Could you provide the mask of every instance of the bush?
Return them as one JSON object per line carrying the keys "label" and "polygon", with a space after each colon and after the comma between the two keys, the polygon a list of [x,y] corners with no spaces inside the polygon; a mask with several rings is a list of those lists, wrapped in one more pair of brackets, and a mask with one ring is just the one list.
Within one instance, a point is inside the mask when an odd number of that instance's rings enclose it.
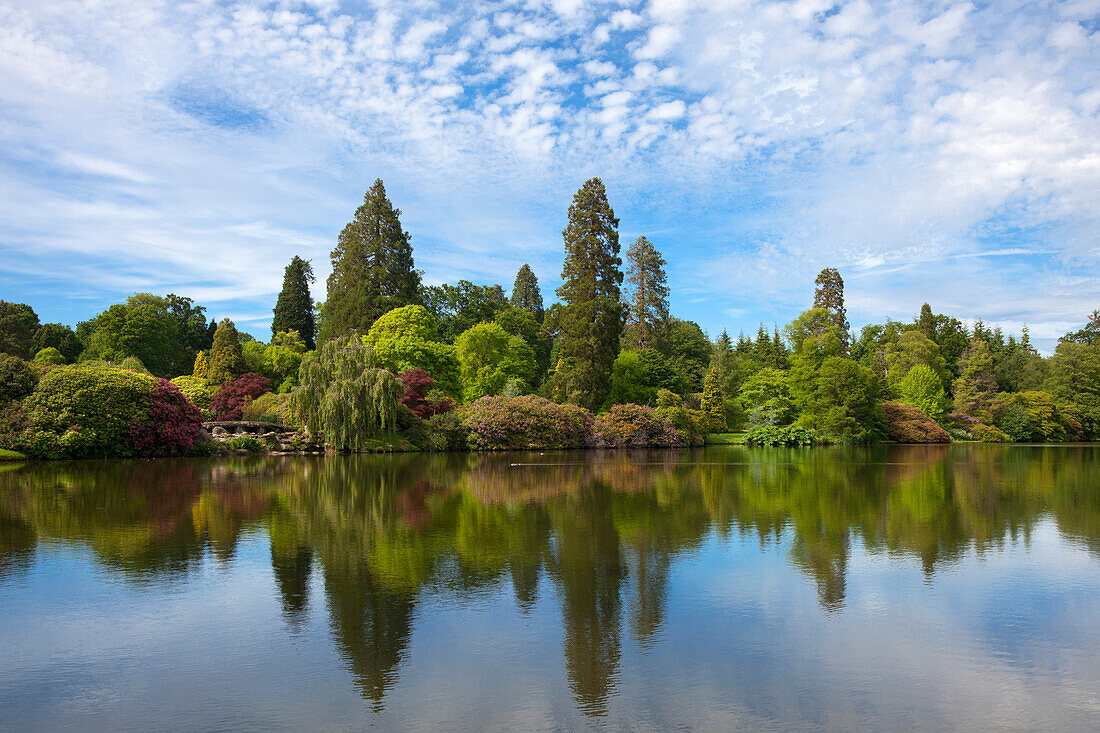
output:
{"label": "bush", "polygon": [[746,433],[745,440],[746,445],[781,447],[779,446],[811,446],[820,442],[814,430],[791,424],[790,426],[758,426],[751,429]]}
{"label": "bush", "polygon": [[544,398],[535,396],[507,397],[498,395],[479,398],[462,411],[464,423],[469,432],[468,445],[476,450],[575,448],[589,445],[593,440],[594,418],[590,412],[575,405],[554,403]]}
{"label": "bush", "polygon": [[271,391],[271,381],[266,377],[253,373],[246,373],[235,379],[225,383],[211,401],[210,406],[217,416],[217,420],[241,420],[243,415],[243,409],[246,404],[258,397]]}
{"label": "bush", "polygon": [[453,412],[437,413],[422,423],[428,448],[437,451],[461,450],[467,447],[469,432],[461,416]]}
{"label": "bush", "polygon": [[247,435],[236,435],[221,442],[221,446],[230,450],[245,451],[249,453],[263,453],[267,451],[267,447],[265,443],[255,436]]}
{"label": "bush", "polygon": [[997,420],[997,427],[1011,438],[1012,442],[1025,442],[1031,440],[1035,437],[1035,431],[1032,421],[1024,407],[1016,403],[1010,403],[1002,410]]}
{"label": "bush", "polygon": [[177,377],[171,380],[180,390],[189,401],[201,410],[209,409],[211,401],[211,395],[205,379],[194,376],[188,376],[186,375]]}
{"label": "bush", "polygon": [[597,417],[595,423],[596,441],[608,447],[683,447],[687,444],[682,436],[668,420],[662,419],[655,408],[630,404],[621,404],[614,406],[605,413]]}
{"label": "bush", "polygon": [[118,364],[118,368],[124,369],[145,374],[150,374],[149,370],[148,370],[139,358],[135,356],[127,356]]}
{"label": "bush", "polygon": [[0,405],[17,400],[20,400],[32,393],[38,383],[38,375],[30,365],[18,357],[0,354]]}
{"label": "bush", "polygon": [[182,455],[190,449],[199,435],[201,420],[199,412],[173,384],[165,380],[123,369],[101,369],[78,366],[58,367],[44,376],[33,393],[25,402],[27,425],[20,438],[27,454],[42,458],[77,458]]}
{"label": "bush", "polygon": [[242,408],[242,420],[274,423],[293,428],[300,428],[301,424],[290,408],[290,393],[282,393],[268,392],[257,397],[246,403]]}
{"label": "bush", "polygon": [[[403,371],[397,378],[403,387],[402,403],[406,406],[419,418],[426,419],[435,414],[452,411],[453,403],[446,394],[432,389],[437,383],[427,371],[419,367]],[[433,391],[437,395],[433,401],[432,397]]]}
{"label": "bush", "polygon": [[945,443],[950,442],[951,438],[947,431],[933,420],[925,413],[914,406],[892,402],[888,402],[881,405],[885,420],[885,431],[888,439],[900,443]]}
{"label": "bush", "polygon": [[970,432],[972,439],[985,443],[1003,443],[1012,442],[1011,436],[996,427],[989,426],[981,423],[979,423],[972,428]]}
{"label": "bush", "polygon": [[55,347],[47,347],[38,351],[34,359],[36,363],[44,366],[59,365],[66,363],[64,355]]}

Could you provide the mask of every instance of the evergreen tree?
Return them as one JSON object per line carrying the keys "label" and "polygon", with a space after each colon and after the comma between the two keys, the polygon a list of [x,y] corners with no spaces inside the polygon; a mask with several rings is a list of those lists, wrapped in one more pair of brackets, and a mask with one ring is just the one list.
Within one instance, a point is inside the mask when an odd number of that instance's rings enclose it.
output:
{"label": "evergreen tree", "polygon": [[516,276],[511,294],[510,305],[515,308],[526,311],[541,323],[544,316],[544,305],[537,277],[526,262],[519,270]]}
{"label": "evergreen tree", "polygon": [[272,329],[273,336],[281,332],[297,331],[309,351],[315,348],[316,327],[313,308],[313,302],[310,292],[310,285],[315,279],[311,263],[295,255],[285,269],[283,285],[273,312]]}
{"label": "evergreen tree", "polygon": [[563,284],[556,292],[562,302],[555,319],[560,341],[558,365],[553,376],[552,393],[560,399],[593,409],[602,404],[610,386],[611,366],[618,352],[622,325],[622,311],[619,286],[623,279],[617,228],[618,220],[607,200],[605,186],[599,178],[587,180],[575,195],[569,208],[567,225],[563,232],[565,255],[562,274]]}
{"label": "evergreen tree", "polygon": [[850,327],[846,315],[846,311],[844,303],[844,283],[838,271],[833,268],[825,268],[819,274],[815,280],[814,308],[822,308],[829,311],[846,349],[848,345]]}
{"label": "evergreen tree", "polygon": [[363,204],[357,209],[353,220],[345,226],[331,255],[333,270],[327,281],[327,294],[320,342],[353,331],[365,333],[377,318],[394,308],[419,303],[420,273],[415,269],[409,235],[402,229],[399,217],[400,213],[388,199],[382,182],[379,178],[365,195]]}
{"label": "evergreen tree", "polygon": [[208,358],[207,381],[211,384],[222,384],[233,379],[243,373],[245,368],[242,348],[237,330],[231,319],[225,318],[218,324]]}
{"label": "evergreen tree", "polygon": [[705,417],[706,428],[708,432],[716,433],[725,431],[727,427],[725,415],[724,396],[720,384],[719,375],[717,369],[712,368],[707,374],[704,380],[701,407]]}
{"label": "evergreen tree", "polygon": [[204,351],[199,351],[195,359],[192,372],[192,376],[205,380],[208,372],[208,362],[206,354]]}
{"label": "evergreen tree", "polygon": [[936,336],[935,319],[929,304],[927,302],[922,305],[920,315],[917,321],[919,330],[923,332],[928,339],[936,340]]}
{"label": "evergreen tree", "polygon": [[740,390],[740,361],[727,331],[724,330],[720,336],[715,342],[710,364],[710,370],[717,373],[719,385],[724,395],[732,397]]}
{"label": "evergreen tree", "polygon": [[641,350],[651,347],[668,354],[667,336],[669,317],[667,277],[664,268],[666,262],[646,237],[640,236],[628,249],[626,256],[628,267],[626,280],[633,289],[628,303],[626,324],[623,333],[623,341],[627,348]]}

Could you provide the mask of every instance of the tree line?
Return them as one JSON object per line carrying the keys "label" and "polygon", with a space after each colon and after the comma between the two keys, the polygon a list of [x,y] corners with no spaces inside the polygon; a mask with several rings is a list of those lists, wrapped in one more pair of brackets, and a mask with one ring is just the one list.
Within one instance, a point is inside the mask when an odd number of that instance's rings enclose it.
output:
{"label": "tree line", "polygon": [[[129,363],[160,377],[194,376],[216,386],[245,373],[262,374],[280,393],[294,390],[325,344],[341,342],[326,358],[347,361],[349,338],[373,350],[340,368],[379,369],[395,374],[422,369],[439,402],[469,403],[485,395],[535,394],[597,412],[619,404],[653,405],[676,398],[695,413],[708,432],[797,424],[835,440],[857,442],[891,436],[890,414],[880,406],[893,402],[908,405],[940,423],[957,439],[1058,440],[1100,438],[1100,316],[1095,311],[1079,329],[1064,335],[1051,358],[1039,355],[1025,326],[1019,339],[978,321],[971,327],[924,304],[911,323],[891,320],[852,331],[846,315],[843,278],[835,268],[825,268],[816,279],[812,306],[783,328],[760,326],[755,335],[722,333],[712,340],[697,323],[670,315],[666,260],[647,236],[638,237],[621,255],[619,224],[602,181],[592,177],[574,194],[562,234],[564,254],[558,299],[546,308],[536,273],[524,263],[510,289],[461,280],[454,284],[426,285],[414,261],[411,239],[379,179],[369,190],[336,241],[324,300],[315,303],[310,292],[315,279],[311,263],[297,255],[288,263],[273,314],[269,344],[237,331],[230,320],[207,320],[204,308],[185,297],[139,293],[72,328],[58,323],[41,324],[30,306],[0,301],[0,352],[44,365],[77,362]],[[391,389],[373,377],[375,389]]]}

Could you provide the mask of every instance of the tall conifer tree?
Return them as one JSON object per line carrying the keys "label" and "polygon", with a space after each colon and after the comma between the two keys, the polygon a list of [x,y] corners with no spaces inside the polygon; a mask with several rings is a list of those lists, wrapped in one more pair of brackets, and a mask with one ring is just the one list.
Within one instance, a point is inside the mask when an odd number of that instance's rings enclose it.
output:
{"label": "tall conifer tree", "polygon": [[331,255],[333,270],[327,281],[327,294],[320,340],[324,341],[351,331],[365,333],[377,318],[395,308],[419,303],[420,273],[415,269],[409,235],[401,227],[399,210],[395,209],[387,197],[382,180],[378,179],[365,195],[363,204],[357,209],[353,220],[345,226]]}
{"label": "tall conifer tree", "polygon": [[526,262],[519,270],[515,279],[510,300],[511,306],[528,312],[539,322],[543,321],[544,311],[544,305],[537,277]]}
{"label": "tall conifer tree", "polygon": [[315,348],[316,327],[313,309],[313,302],[309,287],[315,280],[311,263],[295,255],[285,269],[283,285],[273,312],[272,335],[292,330],[297,331],[309,351]]}
{"label": "tall conifer tree", "polygon": [[641,351],[647,348],[655,348],[667,355],[669,318],[667,277],[664,268],[666,262],[646,237],[641,236],[628,248],[626,259],[628,266],[627,281],[632,289],[628,304],[628,310],[623,340],[628,348]]}
{"label": "tall conifer tree", "polygon": [[623,280],[617,228],[619,222],[607,200],[605,185],[599,178],[591,178],[577,191],[568,212],[568,223],[563,232],[565,255],[562,275],[563,285],[555,291],[562,301],[556,318],[560,342],[552,387],[555,397],[593,410],[603,402],[610,385],[611,366],[618,352],[622,325],[622,310],[619,286]]}
{"label": "tall conifer tree", "polygon": [[225,317],[217,326],[209,354],[206,378],[210,384],[222,384],[233,379],[243,373],[246,367],[243,356],[243,349],[240,342],[239,334],[233,322]]}
{"label": "tall conifer tree", "polygon": [[850,326],[847,319],[844,301],[844,286],[843,279],[835,268],[824,268],[815,279],[815,291],[813,307],[827,309],[831,314],[845,349],[848,347]]}

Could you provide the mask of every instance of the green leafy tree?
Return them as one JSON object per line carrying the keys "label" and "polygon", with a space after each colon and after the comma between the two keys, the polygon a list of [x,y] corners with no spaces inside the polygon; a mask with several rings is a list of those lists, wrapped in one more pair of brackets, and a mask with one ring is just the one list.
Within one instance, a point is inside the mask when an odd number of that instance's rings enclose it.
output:
{"label": "green leafy tree", "polygon": [[273,337],[282,332],[296,332],[309,351],[315,348],[316,326],[314,315],[314,305],[309,286],[315,281],[314,273],[310,262],[295,255],[285,269],[283,285],[273,312],[272,329]]}
{"label": "green leafy tree", "polygon": [[946,383],[947,375],[946,365],[937,344],[917,329],[901,333],[896,341],[887,345],[885,359],[888,380],[893,387],[908,374],[911,369],[919,364],[924,364],[930,367],[942,383]]}
{"label": "green leafy tree", "polygon": [[38,351],[34,359],[35,362],[42,365],[58,365],[65,364],[66,360],[63,354],[57,349],[53,347],[47,347]]}
{"label": "green leafy tree", "polygon": [[210,384],[222,384],[235,378],[244,373],[246,366],[244,361],[243,350],[237,330],[233,322],[229,318],[224,318],[219,322],[208,357],[207,380]]}
{"label": "green leafy tree", "polygon": [[701,391],[703,379],[710,363],[713,346],[699,325],[691,321],[671,318],[668,332],[668,338],[670,361],[678,373],[685,391],[693,393]]}
{"label": "green leafy tree", "polygon": [[541,384],[549,367],[552,345],[544,333],[541,325],[530,312],[514,307],[509,307],[496,314],[493,321],[501,326],[505,331],[514,336],[519,336],[531,347],[535,355],[536,367],[531,380],[530,387],[537,387]]}
{"label": "green leafy tree", "polygon": [[844,282],[838,271],[833,268],[824,268],[815,279],[814,309],[825,309],[828,313],[846,351],[849,343],[849,331],[850,327],[847,319],[844,298]]}
{"label": "green leafy tree", "polygon": [[55,348],[62,354],[67,362],[73,362],[77,360],[84,348],[71,327],[58,323],[47,323],[39,326],[34,335],[33,346],[36,352],[46,348]]}
{"label": "green leafy tree", "polygon": [[460,335],[455,342],[455,350],[460,365],[464,401],[468,403],[482,396],[500,394],[511,380],[518,381],[520,390],[527,386],[535,369],[535,356],[533,350],[522,338],[508,334],[498,323],[483,323],[472,327]]}
{"label": "green leafy tree", "polygon": [[922,363],[913,366],[905,377],[897,384],[901,403],[915,407],[934,419],[938,418],[943,414],[947,399],[940,376],[926,364]]}
{"label": "green leafy tree", "polygon": [[291,407],[310,432],[323,434],[325,443],[341,451],[357,451],[369,447],[371,439],[382,433],[397,430],[398,406],[405,390],[391,372],[376,367],[373,350],[353,334],[326,341],[320,348],[303,359],[299,374],[300,386],[291,393]]}
{"label": "green leafy tree", "polygon": [[922,305],[920,314],[917,320],[917,324],[920,331],[928,338],[934,341],[936,336],[934,315],[929,304],[926,302]]}
{"label": "green leafy tree", "polygon": [[716,370],[712,369],[708,372],[704,381],[701,407],[704,414],[706,432],[723,432],[727,429],[724,401],[724,396],[721,389],[719,376]]}
{"label": "green leafy tree", "polygon": [[592,177],[576,193],[569,208],[567,225],[563,232],[565,255],[562,274],[563,285],[555,291],[561,300],[554,326],[559,335],[559,362],[552,379],[552,392],[556,398],[593,410],[602,404],[610,387],[611,365],[618,353],[622,324],[622,311],[619,286],[623,280],[617,227],[618,220],[608,202],[603,181]]}
{"label": "green leafy tree", "polygon": [[664,269],[666,262],[649,240],[642,235],[630,245],[626,254],[627,271],[626,280],[630,290],[626,311],[626,322],[623,332],[623,343],[628,348],[639,351],[651,347],[668,354],[669,313],[667,277]]}
{"label": "green leafy tree", "polygon": [[436,319],[439,339],[450,344],[462,333],[478,323],[492,321],[496,315],[510,307],[501,285],[481,286],[466,280],[461,280],[455,285],[446,284],[424,288],[423,297],[424,303]]}
{"label": "green leafy tree", "polygon": [[362,341],[373,349],[377,366],[388,369],[397,374],[416,368],[424,369],[435,380],[439,388],[455,399],[460,399],[462,392],[459,371],[459,365],[453,345],[439,342],[435,317],[424,306],[410,305],[389,311],[377,320]]}
{"label": "green leafy tree", "polygon": [[366,194],[352,221],[345,226],[331,255],[332,272],[328,279],[320,341],[350,332],[365,332],[382,315],[395,308],[419,302],[420,274],[415,268],[409,234],[402,229],[399,210],[394,207],[387,197],[382,181],[378,179]]}
{"label": "green leafy tree", "polygon": [[1081,330],[1068,333],[1059,340],[1062,342],[1066,342],[1090,345],[1096,345],[1100,344],[1100,311],[1094,310],[1088,317],[1088,321]]}
{"label": "green leafy tree", "polygon": [[90,321],[78,324],[77,335],[86,347],[81,356],[81,360],[101,360],[119,362],[128,356],[136,356],[155,376],[168,377],[185,373],[191,369],[197,352],[209,347],[204,308],[193,304],[190,299],[170,294],[163,297],[145,293],[138,293],[128,298],[126,303],[113,305]]}
{"label": "green leafy tree", "polygon": [[959,361],[960,376],[953,381],[953,408],[955,412],[969,415],[983,422],[992,422],[991,407],[998,388],[993,359],[987,343],[982,340],[974,339],[968,346]]}
{"label": "green leafy tree", "polygon": [[208,360],[204,351],[199,351],[194,361],[192,371],[192,376],[205,380],[208,372]]}
{"label": "green leafy tree", "polygon": [[656,390],[666,390],[681,396],[686,390],[685,380],[680,370],[667,358],[656,349],[650,348],[639,352],[639,357],[645,370],[646,386]]}
{"label": "green leafy tree", "polygon": [[837,442],[852,443],[865,442],[875,439],[881,431],[882,416],[878,404],[878,395],[875,377],[871,370],[844,356],[827,356],[816,370],[814,379],[808,384],[809,388],[800,400],[802,412],[798,420],[799,424],[813,429]]}
{"label": "green leafy tree", "polygon": [[751,425],[787,425],[795,418],[794,404],[791,394],[791,388],[787,373],[765,367],[746,379],[741,388],[739,398]]}
{"label": "green leafy tree", "polygon": [[622,350],[612,364],[611,386],[606,403],[608,407],[620,404],[630,404],[647,405],[653,402],[657,389],[650,384],[650,376],[640,353],[632,350]]}
{"label": "green leafy tree", "polygon": [[39,317],[29,305],[0,300],[0,353],[5,353],[25,359],[30,359],[34,352],[34,336],[39,326]]}
{"label": "green leafy tree", "polygon": [[544,316],[544,305],[537,277],[529,265],[525,263],[518,271],[515,279],[511,295],[510,303],[512,307],[528,312],[541,324]]}

